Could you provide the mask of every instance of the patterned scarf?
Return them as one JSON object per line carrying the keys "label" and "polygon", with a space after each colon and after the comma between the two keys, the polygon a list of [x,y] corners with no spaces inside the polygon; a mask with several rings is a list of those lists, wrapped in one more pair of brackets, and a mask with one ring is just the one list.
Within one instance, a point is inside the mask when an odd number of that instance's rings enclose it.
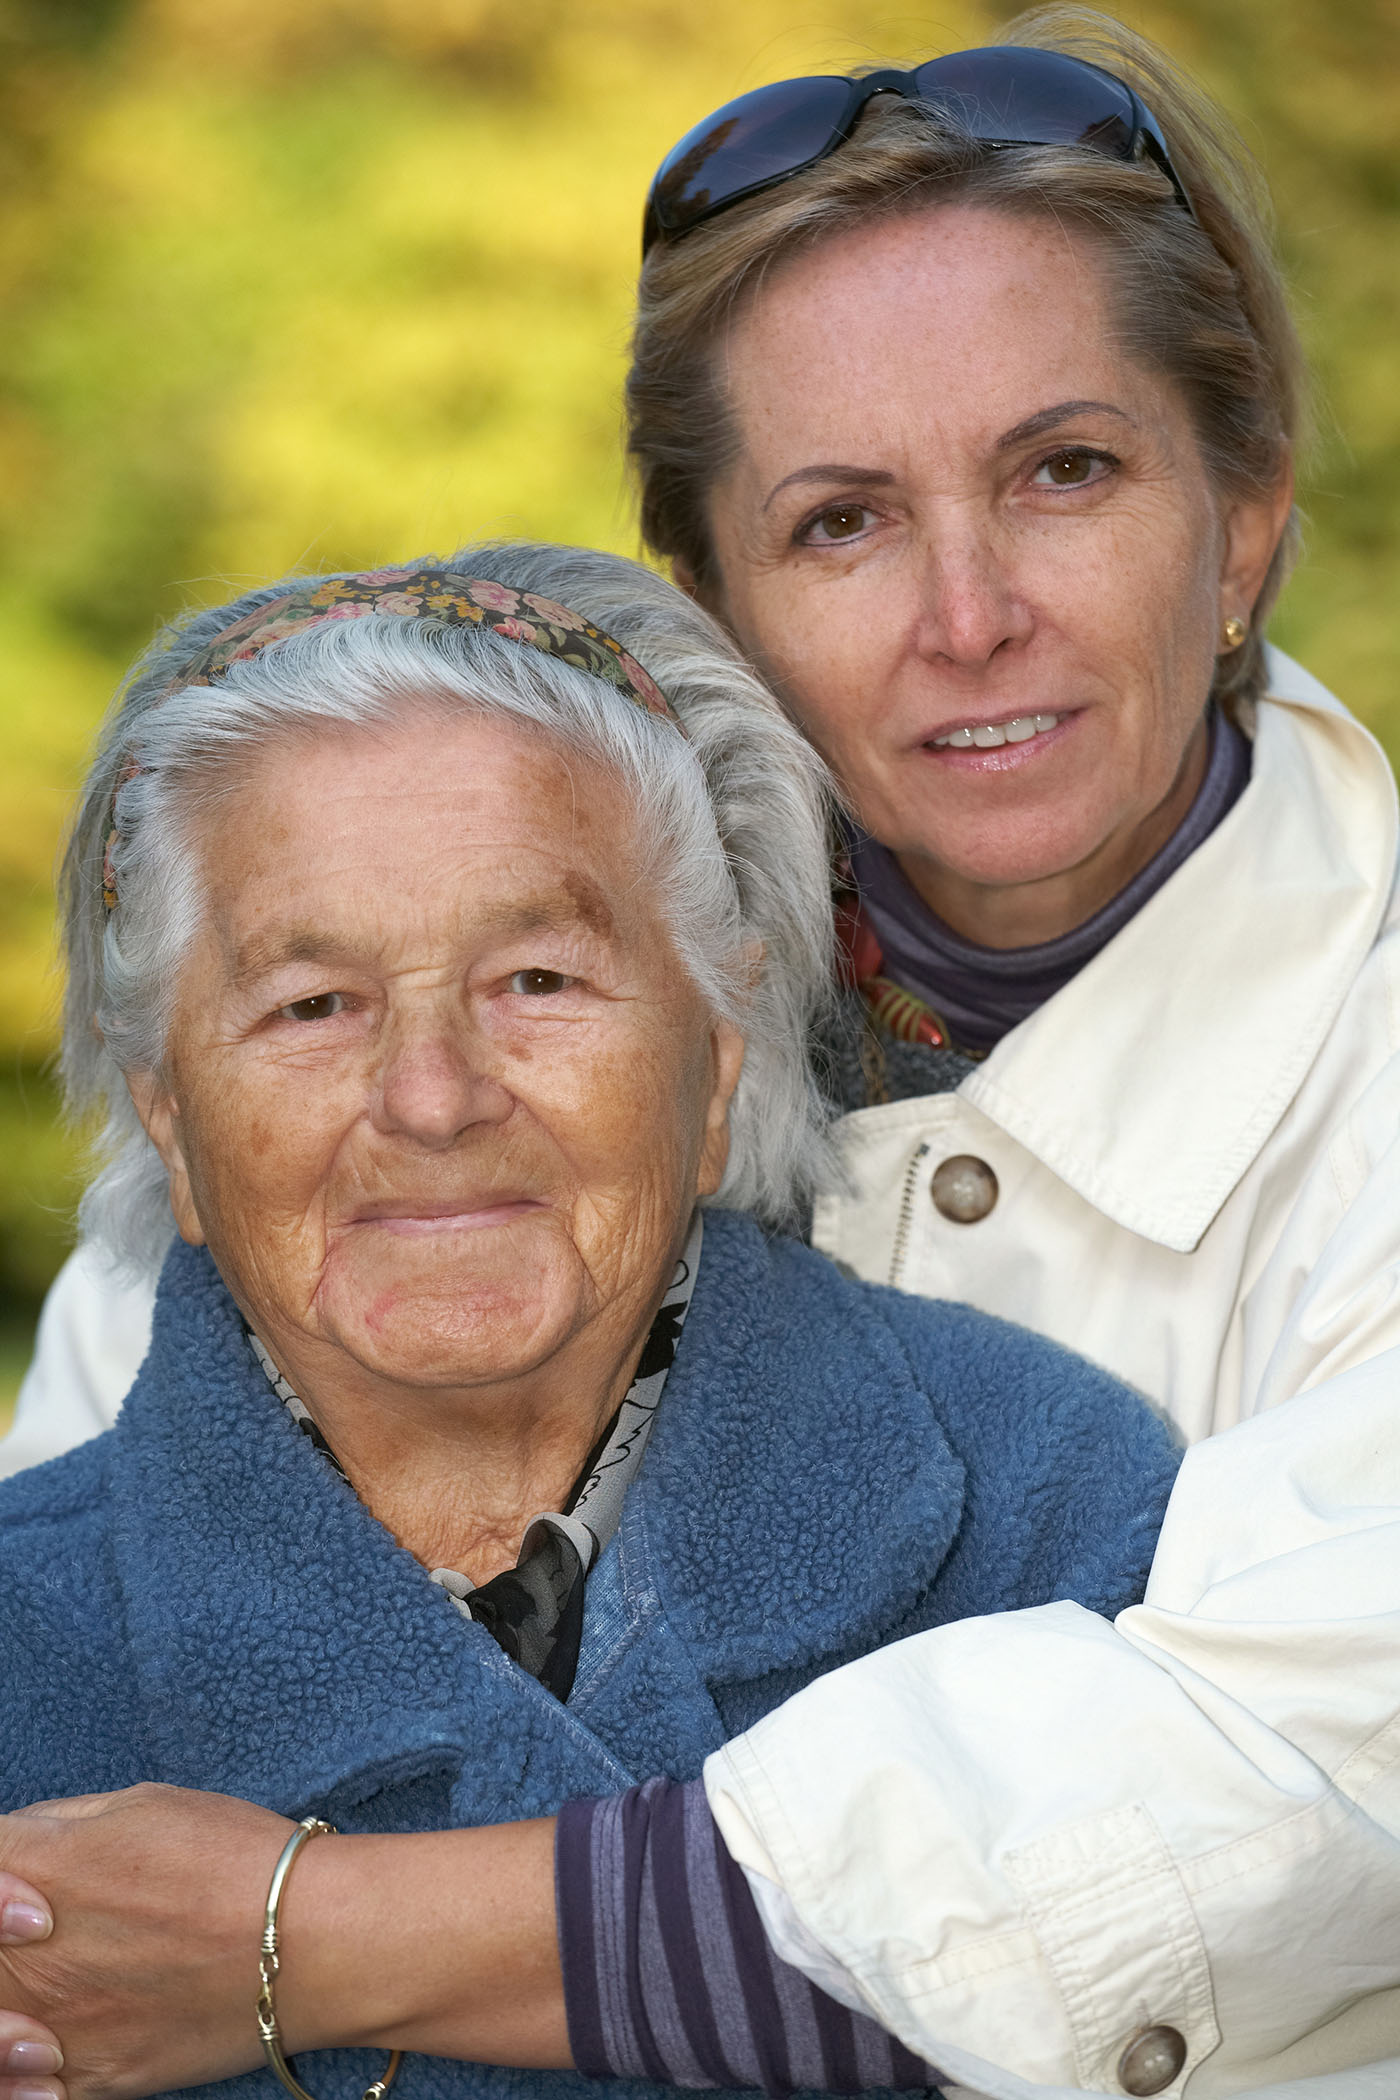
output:
{"label": "patterned scarf", "polygon": [[[703,1239],[702,1213],[696,1210],[682,1255],[650,1328],[626,1396],[586,1460],[559,1512],[540,1512],[526,1527],[516,1565],[478,1586],[457,1570],[439,1568],[430,1573],[463,1615],[480,1623],[509,1657],[564,1703],[572,1688],[581,1648],[586,1576],[619,1525],[625,1495],[640,1466],[693,1293]],[[344,1467],[301,1399],[280,1372],[258,1337],[249,1329],[249,1344],[274,1390],[300,1428],[347,1483]]]}

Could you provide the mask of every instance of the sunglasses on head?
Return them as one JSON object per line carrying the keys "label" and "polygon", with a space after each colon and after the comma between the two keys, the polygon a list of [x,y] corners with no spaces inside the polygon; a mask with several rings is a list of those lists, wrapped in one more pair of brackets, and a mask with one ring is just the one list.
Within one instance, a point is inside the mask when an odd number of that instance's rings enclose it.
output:
{"label": "sunglasses on head", "polygon": [[1102,69],[1064,54],[1026,47],[996,46],[950,54],[906,71],[883,69],[861,77],[809,76],[771,84],[732,100],[691,130],[665,157],[650,187],[644,220],[643,255],[659,238],[677,238],[734,203],[767,189],[825,158],[849,138],[867,101],[888,92],[925,105],[974,140],[993,146],[1080,146],[1129,163],[1149,159],[1166,175],[1183,210],[1195,217],[1156,120],[1130,87]]}

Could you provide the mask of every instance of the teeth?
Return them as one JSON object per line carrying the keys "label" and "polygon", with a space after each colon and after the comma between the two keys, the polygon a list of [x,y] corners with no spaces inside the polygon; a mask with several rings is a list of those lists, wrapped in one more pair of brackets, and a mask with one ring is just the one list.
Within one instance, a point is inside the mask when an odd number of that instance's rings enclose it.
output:
{"label": "teeth", "polygon": [[1016,718],[1004,724],[961,728],[932,740],[935,748],[967,749],[972,748],[988,749],[1023,742],[1056,726],[1062,717],[1055,713],[1037,713]]}

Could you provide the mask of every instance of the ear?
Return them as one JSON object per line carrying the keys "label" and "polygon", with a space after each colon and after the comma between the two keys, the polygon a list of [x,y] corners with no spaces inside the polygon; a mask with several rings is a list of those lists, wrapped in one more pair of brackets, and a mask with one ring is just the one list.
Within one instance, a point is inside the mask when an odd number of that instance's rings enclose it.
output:
{"label": "ear", "polygon": [[1274,490],[1236,502],[1224,513],[1224,545],[1220,584],[1220,620],[1242,616],[1248,623],[1291,512],[1295,490],[1292,457],[1287,457]]}
{"label": "ear", "polygon": [[723,1178],[730,1150],[729,1109],[741,1074],[747,1043],[741,1031],[729,1021],[716,1020],[711,1029],[711,1083],[697,1173],[696,1195],[702,1197],[714,1194]]}
{"label": "ear", "polygon": [[145,1131],[162,1159],[168,1178],[171,1207],[181,1238],[194,1247],[205,1244],[205,1237],[194,1202],[189,1172],[183,1151],[179,1110],[173,1095],[152,1073],[130,1072],[125,1075],[128,1090]]}

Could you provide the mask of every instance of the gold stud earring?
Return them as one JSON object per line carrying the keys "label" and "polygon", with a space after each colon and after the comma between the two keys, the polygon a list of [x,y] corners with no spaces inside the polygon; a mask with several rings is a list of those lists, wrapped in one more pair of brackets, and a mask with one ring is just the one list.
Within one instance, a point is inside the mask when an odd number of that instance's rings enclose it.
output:
{"label": "gold stud earring", "polygon": [[1224,621],[1222,633],[1223,647],[1228,650],[1238,649],[1246,639],[1248,632],[1247,624],[1237,616],[1232,615]]}

